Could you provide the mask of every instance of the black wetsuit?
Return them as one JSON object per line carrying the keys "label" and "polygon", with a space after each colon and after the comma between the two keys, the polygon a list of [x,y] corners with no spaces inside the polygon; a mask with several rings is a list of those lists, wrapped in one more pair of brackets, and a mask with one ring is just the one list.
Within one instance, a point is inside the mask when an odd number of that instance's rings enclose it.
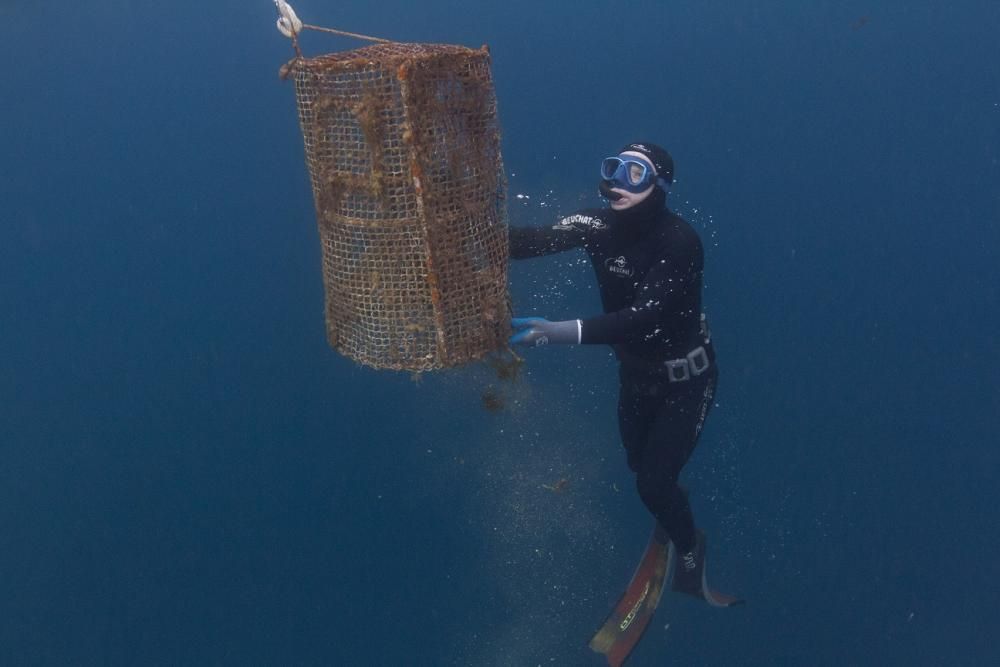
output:
{"label": "black wetsuit", "polygon": [[[695,545],[695,528],[689,503],[678,483],[679,473],[691,455],[710,407],[717,379],[714,351],[701,318],[703,250],[699,237],[688,223],[665,207],[665,195],[657,188],[644,202],[622,212],[611,209],[584,210],[564,218],[551,228],[510,228],[511,258],[524,259],[582,247],[588,253],[597,277],[604,313],[581,321],[581,344],[611,344],[620,363],[619,426],[629,466],[636,474],[637,488],[642,500],[683,554]],[[702,346],[709,367],[685,380],[671,382],[667,362],[680,359]]]}

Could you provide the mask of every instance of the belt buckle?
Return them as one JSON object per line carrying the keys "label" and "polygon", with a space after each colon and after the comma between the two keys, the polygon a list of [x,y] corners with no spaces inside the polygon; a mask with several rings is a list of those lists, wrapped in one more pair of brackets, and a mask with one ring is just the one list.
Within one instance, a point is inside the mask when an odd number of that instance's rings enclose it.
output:
{"label": "belt buckle", "polygon": [[704,346],[699,346],[687,354],[685,359],[688,363],[689,368],[692,375],[696,376],[700,375],[708,369],[710,363]]}
{"label": "belt buckle", "polygon": [[664,362],[666,368],[668,373],[668,378],[670,382],[680,382],[689,380],[691,376],[688,358],[681,358]]}

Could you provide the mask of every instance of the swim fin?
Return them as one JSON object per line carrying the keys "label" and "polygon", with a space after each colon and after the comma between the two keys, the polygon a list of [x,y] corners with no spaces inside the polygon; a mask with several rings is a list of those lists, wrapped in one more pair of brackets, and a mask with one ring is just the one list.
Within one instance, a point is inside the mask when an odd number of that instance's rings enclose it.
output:
{"label": "swim fin", "polygon": [[679,556],[671,587],[673,591],[690,595],[703,600],[716,607],[729,607],[744,603],[744,600],[711,589],[707,584],[706,571],[706,537],[699,529],[696,533],[696,544],[693,551]]}
{"label": "swim fin", "polygon": [[676,552],[658,525],[649,540],[644,554],[627,588],[602,626],[590,641],[589,645],[592,650],[605,656],[610,667],[620,667],[638,643],[654,614],[663,591],[665,581]]}

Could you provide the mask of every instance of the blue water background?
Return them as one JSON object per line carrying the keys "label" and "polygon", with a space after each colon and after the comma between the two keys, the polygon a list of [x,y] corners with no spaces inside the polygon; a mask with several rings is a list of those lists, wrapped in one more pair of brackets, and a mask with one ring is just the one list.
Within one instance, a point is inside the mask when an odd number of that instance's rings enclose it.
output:
{"label": "blue water background", "polygon": [[[317,234],[291,85],[276,76],[291,53],[269,2],[0,2],[0,489],[0,665],[599,665],[585,645],[631,574],[650,527],[618,450],[614,366],[605,349],[533,349],[508,411],[494,416],[480,406],[481,370],[412,379],[357,367],[325,346]],[[707,248],[706,297],[723,370],[717,405],[686,475],[699,525],[709,534],[710,577],[750,603],[725,612],[668,594],[631,665],[923,665],[996,663],[1000,456],[996,435],[1000,401],[1000,257],[1000,5],[993,0],[846,2],[455,2],[303,2],[294,5],[306,21],[404,40],[491,45],[515,224],[543,224],[595,200],[597,161],[629,140],[646,139],[667,145],[678,164],[672,204],[700,230]],[[588,267],[574,254],[513,265],[512,288],[517,311],[567,319],[599,308]],[[309,33],[303,43],[310,54],[358,43]],[[566,478],[562,494],[543,488]]]}

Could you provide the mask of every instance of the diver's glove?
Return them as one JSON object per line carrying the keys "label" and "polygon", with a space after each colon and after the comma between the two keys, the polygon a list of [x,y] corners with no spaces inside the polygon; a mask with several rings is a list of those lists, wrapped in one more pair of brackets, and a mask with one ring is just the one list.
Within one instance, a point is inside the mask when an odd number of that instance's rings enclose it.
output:
{"label": "diver's glove", "polygon": [[526,318],[513,318],[511,322],[514,334],[509,341],[511,345],[536,346],[551,344],[580,344],[581,332],[581,320],[553,321],[538,317],[528,317]]}

